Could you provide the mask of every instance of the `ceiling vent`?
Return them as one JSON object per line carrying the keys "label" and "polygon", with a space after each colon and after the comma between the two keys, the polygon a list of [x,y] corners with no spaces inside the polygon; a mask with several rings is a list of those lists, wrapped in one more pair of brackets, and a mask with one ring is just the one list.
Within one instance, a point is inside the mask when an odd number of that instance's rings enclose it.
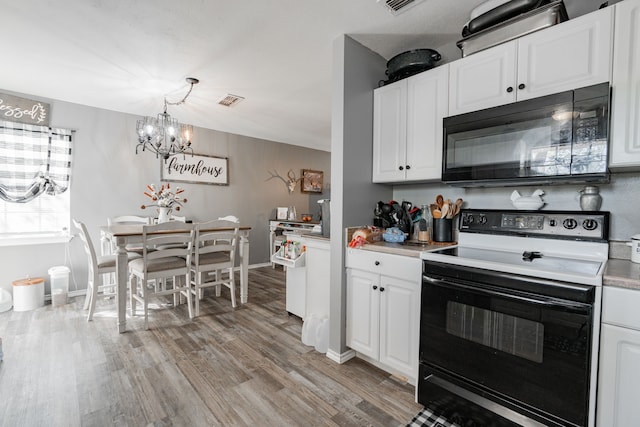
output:
{"label": "ceiling vent", "polygon": [[420,3],[425,0],[376,0],[380,3],[384,3],[387,8],[392,14],[397,15],[405,11],[411,7],[416,5],[416,4]]}
{"label": "ceiling vent", "polygon": [[231,94],[227,94],[220,99],[216,102],[220,105],[227,107],[231,107],[237,104],[246,98],[239,96]]}

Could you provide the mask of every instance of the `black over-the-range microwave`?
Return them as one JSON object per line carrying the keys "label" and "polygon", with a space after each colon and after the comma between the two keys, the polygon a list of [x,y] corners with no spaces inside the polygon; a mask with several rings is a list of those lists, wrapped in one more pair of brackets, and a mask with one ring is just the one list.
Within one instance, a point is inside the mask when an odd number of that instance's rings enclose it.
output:
{"label": "black over-the-range microwave", "polygon": [[608,182],[609,113],[610,87],[609,82],[469,113],[448,117],[443,119],[444,135],[442,179],[446,183],[463,187],[572,182]]}

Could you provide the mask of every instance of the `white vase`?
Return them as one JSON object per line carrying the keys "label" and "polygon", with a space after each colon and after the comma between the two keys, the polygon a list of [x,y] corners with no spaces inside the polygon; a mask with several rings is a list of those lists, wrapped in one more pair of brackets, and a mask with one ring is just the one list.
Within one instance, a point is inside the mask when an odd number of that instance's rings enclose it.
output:
{"label": "white vase", "polygon": [[158,218],[157,222],[160,223],[164,223],[169,221],[170,220],[170,216],[172,209],[168,207],[158,207]]}

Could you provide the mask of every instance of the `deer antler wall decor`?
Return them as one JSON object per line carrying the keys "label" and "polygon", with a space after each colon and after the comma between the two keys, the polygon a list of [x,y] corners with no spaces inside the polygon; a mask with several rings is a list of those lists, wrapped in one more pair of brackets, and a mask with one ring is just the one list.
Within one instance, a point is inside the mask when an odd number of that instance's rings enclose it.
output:
{"label": "deer antler wall decor", "polygon": [[288,178],[286,179],[283,177],[275,170],[272,172],[268,171],[271,176],[265,180],[265,182],[270,180],[273,178],[279,178],[284,182],[287,187],[289,194],[293,192],[297,184],[303,177],[297,178],[295,176],[295,172],[290,168],[287,175]]}

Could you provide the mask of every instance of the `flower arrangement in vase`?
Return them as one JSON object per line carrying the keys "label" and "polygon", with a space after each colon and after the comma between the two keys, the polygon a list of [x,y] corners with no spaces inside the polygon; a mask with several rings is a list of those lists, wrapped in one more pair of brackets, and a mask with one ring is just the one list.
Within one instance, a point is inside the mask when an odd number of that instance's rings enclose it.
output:
{"label": "flower arrangement in vase", "polygon": [[183,203],[187,203],[187,199],[180,197],[180,194],[184,192],[184,189],[177,187],[175,192],[172,191],[168,182],[165,187],[164,183],[158,191],[154,184],[147,185],[147,191],[143,193],[155,203],[145,205],[141,205],[141,209],[144,209],[155,206],[158,208],[158,223],[167,222],[172,211],[173,210],[179,211],[181,208]]}

